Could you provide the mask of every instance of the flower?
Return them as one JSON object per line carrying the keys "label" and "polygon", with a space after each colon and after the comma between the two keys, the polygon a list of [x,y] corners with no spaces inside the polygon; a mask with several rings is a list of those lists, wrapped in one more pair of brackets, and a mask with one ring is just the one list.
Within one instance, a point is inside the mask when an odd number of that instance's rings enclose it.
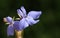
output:
{"label": "flower", "polygon": [[7,21],[5,21],[9,24],[7,28],[7,34],[8,36],[13,35],[14,35],[14,29],[13,25],[14,21],[13,21],[12,17],[9,16],[7,17],[6,18]]}
{"label": "flower", "polygon": [[[28,14],[26,14],[26,11],[25,8],[22,5],[20,9],[17,9],[17,13],[19,15],[20,18],[22,18],[19,23],[20,26],[19,26],[20,27],[20,30],[24,29],[30,25],[32,25],[35,24],[39,22],[39,20],[35,20],[38,19],[40,15],[43,13],[41,11],[31,11]],[[21,28],[21,27],[23,27]],[[20,10],[21,9],[21,10]]]}
{"label": "flower", "polygon": [[[4,19],[4,21],[5,19],[8,24],[7,31],[7,35],[9,36],[13,36],[14,34],[14,30],[21,30],[17,27],[19,27],[19,21],[15,21],[12,19],[13,18],[9,16]],[[21,27],[20,26],[20,28],[21,28]]]}
{"label": "flower", "polygon": [[[21,21],[14,21],[11,16],[10,18],[9,16],[5,18],[7,19],[4,19],[8,21],[6,22],[10,25],[7,27],[7,35],[10,36],[14,35],[14,30],[20,31],[26,28],[30,25],[32,26],[34,24],[38,23],[40,21],[35,19],[38,19],[42,12],[40,11],[31,11],[27,14],[26,15],[26,11],[24,7],[23,6],[19,9],[17,9],[17,13],[21,19],[19,20]],[[20,11],[20,9],[21,9],[21,10]]]}

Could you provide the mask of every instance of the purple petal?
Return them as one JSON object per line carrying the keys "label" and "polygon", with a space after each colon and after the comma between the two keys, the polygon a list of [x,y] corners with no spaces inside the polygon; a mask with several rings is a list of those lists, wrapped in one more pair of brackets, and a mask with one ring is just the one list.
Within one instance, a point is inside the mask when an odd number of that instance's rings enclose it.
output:
{"label": "purple petal", "polygon": [[26,21],[24,17],[21,21],[20,19],[19,25],[21,26],[19,26],[21,30],[22,30],[29,26],[29,25]]}
{"label": "purple petal", "polygon": [[9,36],[13,36],[14,34],[14,30],[13,26],[9,25],[7,29],[7,35]]}
{"label": "purple petal", "polygon": [[8,23],[12,23],[12,21],[13,21],[11,17],[7,16],[9,17],[6,17]]}
{"label": "purple petal", "polygon": [[24,15],[25,17],[26,15],[26,11],[24,7],[25,6],[21,6],[21,9]]}
{"label": "purple petal", "polygon": [[14,24],[13,25],[15,30],[20,30],[19,27],[19,21],[14,21]]}
{"label": "purple petal", "polygon": [[27,26],[28,28],[28,23],[24,20],[26,19],[22,19],[19,21],[15,21],[14,25],[14,29],[20,31],[18,30],[22,30],[26,28]]}
{"label": "purple petal", "polygon": [[38,19],[42,12],[40,11],[30,11],[28,14],[28,16],[30,16],[34,19]]}
{"label": "purple petal", "polygon": [[32,25],[37,23],[38,21],[39,23],[39,20],[35,20],[31,17],[27,17],[26,20],[28,24]]}
{"label": "purple petal", "polygon": [[22,11],[19,9],[17,9],[17,13],[19,16],[20,18],[21,16],[24,17]]}

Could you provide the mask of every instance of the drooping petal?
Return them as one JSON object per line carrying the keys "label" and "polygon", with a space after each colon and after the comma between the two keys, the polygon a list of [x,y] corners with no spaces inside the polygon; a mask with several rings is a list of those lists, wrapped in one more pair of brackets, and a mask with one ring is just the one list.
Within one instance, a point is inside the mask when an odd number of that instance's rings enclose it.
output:
{"label": "drooping petal", "polygon": [[26,11],[24,7],[25,6],[21,6],[21,9],[24,15],[25,17],[26,15]]}
{"label": "drooping petal", "polygon": [[21,16],[24,17],[22,11],[19,9],[17,9],[17,13],[19,16],[20,18]]}
{"label": "drooping petal", "polygon": [[14,30],[13,26],[9,25],[7,29],[7,35],[9,36],[13,36],[14,34]]}
{"label": "drooping petal", "polygon": [[38,19],[42,12],[40,11],[30,11],[28,14],[28,16],[30,16],[34,19]]}
{"label": "drooping petal", "polygon": [[32,25],[38,23],[39,21],[40,20],[35,20],[31,17],[27,17],[26,20],[28,23],[28,24]]}

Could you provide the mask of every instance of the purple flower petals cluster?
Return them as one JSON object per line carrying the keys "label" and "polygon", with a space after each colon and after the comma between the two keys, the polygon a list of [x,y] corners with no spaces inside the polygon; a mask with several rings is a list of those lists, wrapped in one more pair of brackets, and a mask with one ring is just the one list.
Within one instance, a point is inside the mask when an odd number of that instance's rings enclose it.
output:
{"label": "purple flower petals cluster", "polygon": [[20,18],[23,18],[18,21],[14,21],[11,17],[6,17],[8,23],[10,23],[7,29],[7,34],[8,36],[13,35],[14,35],[14,30],[16,30],[20,31],[26,28],[30,25],[32,26],[34,24],[38,23],[40,21],[35,19],[38,19],[42,13],[41,11],[31,11],[27,14],[26,15],[26,11],[24,7],[22,5],[20,9],[17,9],[17,13]]}

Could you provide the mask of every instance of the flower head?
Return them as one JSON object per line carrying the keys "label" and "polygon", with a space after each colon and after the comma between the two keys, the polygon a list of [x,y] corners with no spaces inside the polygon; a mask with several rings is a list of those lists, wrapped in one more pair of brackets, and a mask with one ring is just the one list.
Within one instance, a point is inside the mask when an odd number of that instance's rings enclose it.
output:
{"label": "flower head", "polygon": [[[7,34],[8,36],[13,36],[14,35],[14,30],[20,31],[24,29],[24,27],[23,26],[21,26],[21,24],[19,24],[20,21],[15,21],[10,16],[6,17],[7,23],[9,23],[7,28]],[[25,22],[22,22],[25,23]],[[24,21],[24,20],[23,20]]]}
{"label": "flower head", "polygon": [[[39,18],[42,12],[40,11],[31,11],[27,14],[26,15],[26,11],[24,7],[23,6],[19,9],[17,9],[17,13],[20,18],[23,18],[19,20],[21,21],[14,21],[11,17],[7,16],[9,17],[6,17],[5,21],[6,19],[9,24],[8,28],[7,29],[7,34],[8,36],[13,35],[14,35],[14,30],[20,31],[24,29],[30,25],[31,25],[35,24],[39,22],[39,20],[35,20]],[[21,9],[21,10],[20,11],[20,9]]]}
{"label": "flower head", "polygon": [[[20,25],[22,26],[22,30],[23,29],[29,26],[30,25],[36,24],[36,23],[40,21],[35,19],[38,19],[42,12],[40,11],[31,11],[27,14],[26,15],[26,11],[24,7],[23,6],[19,9],[17,9],[17,13],[19,16],[20,18],[20,16],[23,17],[20,21],[19,24]],[[20,9],[21,9],[21,10],[20,11]]]}
{"label": "flower head", "polygon": [[12,18],[12,17],[9,16],[5,18],[5,19],[8,24],[7,30],[7,34],[8,36],[13,35],[14,35],[14,31],[13,22],[14,22]]}

